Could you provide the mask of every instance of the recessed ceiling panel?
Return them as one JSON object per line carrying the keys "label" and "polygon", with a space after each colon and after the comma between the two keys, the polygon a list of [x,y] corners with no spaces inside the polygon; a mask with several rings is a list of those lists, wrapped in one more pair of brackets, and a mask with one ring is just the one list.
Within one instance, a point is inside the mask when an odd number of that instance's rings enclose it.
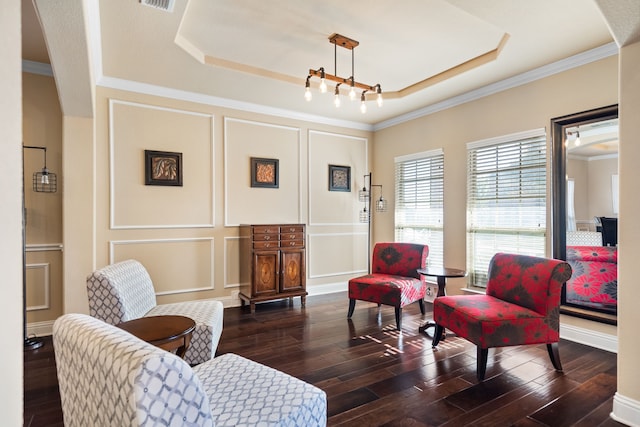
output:
{"label": "recessed ceiling panel", "polygon": [[310,68],[316,69],[323,66],[327,72],[344,77],[351,77],[352,65],[351,51],[331,44],[328,37],[337,32],[360,42],[354,50],[354,75],[357,81],[372,85],[380,83],[386,92],[399,90],[495,49],[504,33],[501,29],[445,1],[437,0],[419,0],[403,1],[401,6],[394,2],[348,1],[327,0],[320,3],[302,2],[298,0],[279,0],[264,2],[249,0],[190,0],[176,38],[187,41],[195,57],[201,61],[221,64],[220,60],[303,79]]}

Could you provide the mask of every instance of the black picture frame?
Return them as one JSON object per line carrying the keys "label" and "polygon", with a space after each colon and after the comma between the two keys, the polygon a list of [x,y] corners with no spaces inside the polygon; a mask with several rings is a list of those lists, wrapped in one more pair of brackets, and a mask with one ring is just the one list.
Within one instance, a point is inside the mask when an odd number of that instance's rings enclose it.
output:
{"label": "black picture frame", "polygon": [[351,168],[348,166],[333,165],[329,165],[329,191],[351,192]]}
{"label": "black picture frame", "polygon": [[183,186],[183,178],[182,153],[150,150],[144,150],[145,161],[145,185],[174,186]]}
{"label": "black picture frame", "polygon": [[277,159],[263,158],[251,157],[251,187],[264,188],[279,188],[279,160]]}

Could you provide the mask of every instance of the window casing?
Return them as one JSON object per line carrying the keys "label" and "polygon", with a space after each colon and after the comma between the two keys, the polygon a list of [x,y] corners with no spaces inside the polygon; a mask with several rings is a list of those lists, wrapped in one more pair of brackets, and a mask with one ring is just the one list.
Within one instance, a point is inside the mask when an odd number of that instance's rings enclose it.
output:
{"label": "window casing", "polygon": [[536,130],[468,144],[467,227],[467,270],[469,274],[469,287],[486,287],[489,262],[495,253],[504,252],[540,256],[545,256],[546,228],[546,168],[546,137],[544,129]]}
{"label": "window casing", "polygon": [[444,155],[442,150],[431,150],[433,151],[395,158],[395,240],[399,242],[420,243],[429,245],[428,266],[443,267],[443,224],[444,174]]}

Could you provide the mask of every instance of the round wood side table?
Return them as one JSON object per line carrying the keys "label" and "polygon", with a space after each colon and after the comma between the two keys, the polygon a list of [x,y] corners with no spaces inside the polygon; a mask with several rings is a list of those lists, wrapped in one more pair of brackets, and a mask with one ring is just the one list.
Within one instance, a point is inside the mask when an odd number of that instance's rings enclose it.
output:
{"label": "round wood side table", "polygon": [[173,352],[182,359],[190,343],[193,331],[195,328],[195,322],[190,318],[184,316],[170,315],[163,315],[159,316],[152,316],[135,319],[117,324],[116,326],[149,343],[168,351]]}
{"label": "round wood side table", "polygon": [[[436,277],[437,279],[438,291],[436,297],[445,296],[446,278],[461,278],[466,276],[467,272],[464,270],[454,268],[438,267],[428,267],[423,269],[418,269],[417,272],[422,275]],[[430,320],[418,328],[419,334],[431,327],[435,327],[436,325],[435,320]],[[443,332],[443,339],[444,337],[444,330]]]}

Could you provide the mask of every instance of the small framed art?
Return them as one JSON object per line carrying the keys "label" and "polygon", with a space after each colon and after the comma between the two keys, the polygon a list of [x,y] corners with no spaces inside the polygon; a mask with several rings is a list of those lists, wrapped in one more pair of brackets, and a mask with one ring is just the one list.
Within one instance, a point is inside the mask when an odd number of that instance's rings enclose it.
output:
{"label": "small framed art", "polygon": [[351,192],[351,184],[350,167],[348,166],[329,165],[329,191],[334,191]]}
{"label": "small framed art", "polygon": [[145,185],[176,186],[183,186],[182,163],[182,153],[149,150],[145,150]]}
{"label": "small framed art", "polygon": [[251,157],[251,187],[274,188],[278,188],[279,186],[278,175],[279,159],[259,158]]}

